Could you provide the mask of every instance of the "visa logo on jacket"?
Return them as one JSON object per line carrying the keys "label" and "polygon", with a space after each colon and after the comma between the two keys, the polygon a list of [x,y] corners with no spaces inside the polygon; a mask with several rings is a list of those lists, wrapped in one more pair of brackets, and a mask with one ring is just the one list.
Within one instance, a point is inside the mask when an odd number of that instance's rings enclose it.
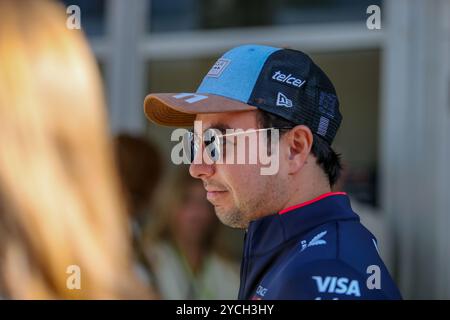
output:
{"label": "visa logo on jacket", "polygon": [[357,297],[361,297],[359,284],[357,280],[351,280],[347,278],[343,277],[335,277],[329,276],[325,277],[317,276],[312,276],[312,279],[316,281],[316,284],[319,292],[324,293],[332,293],[349,295],[353,295]]}

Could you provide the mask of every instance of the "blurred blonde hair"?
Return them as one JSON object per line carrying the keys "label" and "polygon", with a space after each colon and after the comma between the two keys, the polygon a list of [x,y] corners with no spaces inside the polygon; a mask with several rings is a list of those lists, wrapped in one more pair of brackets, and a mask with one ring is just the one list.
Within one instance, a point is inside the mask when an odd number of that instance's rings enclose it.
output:
{"label": "blurred blonde hair", "polygon": [[[130,243],[123,201],[119,194],[118,180],[113,161],[112,146],[108,138],[102,86],[96,64],[80,31],[66,29],[66,16],[62,5],[49,1],[23,0],[1,0],[0,5],[0,254],[0,285],[7,297],[23,299],[71,298],[92,299],[145,297],[144,293],[132,273]],[[69,276],[66,272],[69,265],[78,265],[81,271],[81,290],[68,290],[66,283]]]}

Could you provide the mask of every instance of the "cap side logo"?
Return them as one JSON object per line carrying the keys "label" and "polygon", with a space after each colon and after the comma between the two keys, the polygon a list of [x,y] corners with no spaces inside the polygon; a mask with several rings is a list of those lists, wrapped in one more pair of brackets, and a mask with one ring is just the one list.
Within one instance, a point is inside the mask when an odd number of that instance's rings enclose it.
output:
{"label": "cap side logo", "polygon": [[231,60],[223,58],[219,58],[213,66],[209,71],[206,76],[213,77],[219,77],[227,66],[228,66],[231,61]]}
{"label": "cap side logo", "polygon": [[279,82],[292,86],[299,88],[303,86],[305,84],[306,80],[302,80],[299,78],[297,78],[291,74],[284,74],[279,70],[272,75],[272,79]]}
{"label": "cap side logo", "polygon": [[278,106],[289,107],[289,108],[293,106],[292,100],[288,99],[283,93],[279,92],[278,91],[276,105]]}

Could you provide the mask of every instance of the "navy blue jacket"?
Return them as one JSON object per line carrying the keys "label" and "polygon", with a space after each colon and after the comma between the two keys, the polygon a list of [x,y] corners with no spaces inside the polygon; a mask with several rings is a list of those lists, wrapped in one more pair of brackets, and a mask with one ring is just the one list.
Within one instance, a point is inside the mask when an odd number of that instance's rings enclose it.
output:
{"label": "navy blue jacket", "polygon": [[241,267],[241,281],[238,299],[401,299],[401,295],[379,255],[375,237],[360,223],[359,216],[352,211],[348,197],[344,192],[326,194],[307,202],[284,210],[279,213],[261,218],[250,223],[245,237],[243,261]]}

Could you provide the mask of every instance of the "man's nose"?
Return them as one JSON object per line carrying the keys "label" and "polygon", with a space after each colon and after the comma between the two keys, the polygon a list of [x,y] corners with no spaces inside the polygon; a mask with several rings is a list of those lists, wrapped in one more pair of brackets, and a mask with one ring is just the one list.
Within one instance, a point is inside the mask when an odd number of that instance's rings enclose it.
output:
{"label": "man's nose", "polygon": [[190,165],[189,169],[190,175],[194,178],[200,179],[204,178],[208,178],[214,174],[214,164],[209,164],[205,162],[203,158],[202,159],[203,154],[202,149],[201,151],[196,153],[193,161]]}

